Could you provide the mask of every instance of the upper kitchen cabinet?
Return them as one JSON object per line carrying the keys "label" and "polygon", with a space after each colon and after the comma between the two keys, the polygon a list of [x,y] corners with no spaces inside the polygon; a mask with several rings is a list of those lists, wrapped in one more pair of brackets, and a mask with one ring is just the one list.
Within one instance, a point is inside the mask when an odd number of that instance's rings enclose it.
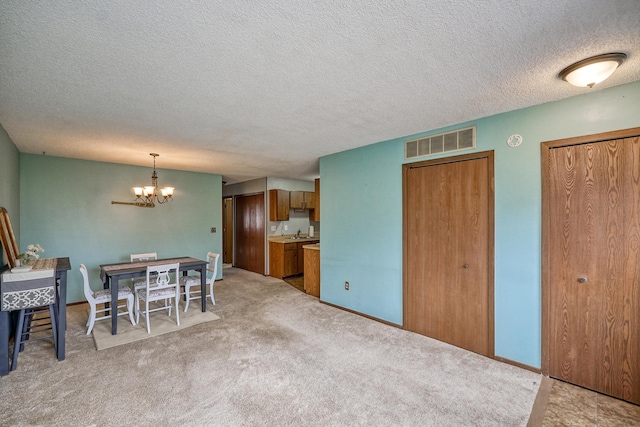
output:
{"label": "upper kitchen cabinet", "polygon": [[304,209],[304,192],[302,191],[291,191],[289,194],[290,200],[289,198],[290,208],[293,209]]}
{"label": "upper kitchen cabinet", "polygon": [[315,192],[311,193],[314,197],[314,201],[313,208],[309,207],[309,220],[319,222],[320,220],[320,182],[319,178],[315,178]]}
{"label": "upper kitchen cabinet", "polygon": [[315,193],[313,192],[306,192],[304,193],[305,199],[305,208],[308,209],[314,209],[315,207]]}
{"label": "upper kitchen cabinet", "polygon": [[284,190],[271,189],[273,190],[269,190],[269,221],[285,221],[289,220],[290,201],[289,192]]}
{"label": "upper kitchen cabinet", "polygon": [[289,202],[291,209],[297,209],[301,210],[308,209],[315,209],[315,196],[313,192],[295,191],[291,191],[289,196],[290,198]]}

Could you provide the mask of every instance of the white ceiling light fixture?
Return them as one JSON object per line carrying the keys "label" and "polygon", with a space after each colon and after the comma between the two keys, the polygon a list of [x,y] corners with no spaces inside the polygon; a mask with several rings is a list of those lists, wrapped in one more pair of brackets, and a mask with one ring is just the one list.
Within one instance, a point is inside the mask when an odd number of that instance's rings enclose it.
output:
{"label": "white ceiling light fixture", "polygon": [[578,87],[587,87],[591,88],[595,85],[603,81],[613,74],[618,67],[628,56],[623,53],[607,53],[582,60],[567,67],[559,73],[559,77],[571,84]]}
{"label": "white ceiling light fixture", "polygon": [[152,182],[150,186],[140,187],[132,187],[137,200],[133,202],[122,202],[112,201],[111,204],[117,204],[132,205],[140,207],[146,207],[151,208],[155,207],[155,202],[162,204],[173,200],[174,187],[165,187],[161,189],[158,188],[158,176],[157,176],[155,160],[160,154],[154,153],[149,153],[154,159],[154,163],[152,177]]}

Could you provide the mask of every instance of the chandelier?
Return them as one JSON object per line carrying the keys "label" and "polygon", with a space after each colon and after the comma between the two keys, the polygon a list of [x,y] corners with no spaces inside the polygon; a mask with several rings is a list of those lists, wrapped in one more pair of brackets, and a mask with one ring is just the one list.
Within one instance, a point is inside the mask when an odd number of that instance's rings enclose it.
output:
{"label": "chandelier", "polygon": [[161,189],[158,188],[158,178],[156,170],[156,158],[160,155],[156,153],[149,153],[153,158],[153,172],[151,178],[151,185],[142,187],[137,186],[132,188],[136,198],[134,202],[122,202],[112,201],[112,204],[117,204],[132,205],[140,207],[146,207],[151,208],[155,207],[155,203],[163,204],[173,200],[172,196],[175,188],[173,187],[165,187]]}

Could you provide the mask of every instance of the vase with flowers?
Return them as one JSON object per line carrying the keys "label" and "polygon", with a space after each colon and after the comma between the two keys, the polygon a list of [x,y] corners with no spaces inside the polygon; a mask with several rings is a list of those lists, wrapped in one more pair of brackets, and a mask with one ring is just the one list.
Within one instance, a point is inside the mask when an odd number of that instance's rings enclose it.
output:
{"label": "vase with flowers", "polygon": [[30,244],[25,252],[18,255],[17,262],[17,266],[26,266],[30,264],[33,260],[39,259],[39,253],[44,252],[44,249],[38,244]]}

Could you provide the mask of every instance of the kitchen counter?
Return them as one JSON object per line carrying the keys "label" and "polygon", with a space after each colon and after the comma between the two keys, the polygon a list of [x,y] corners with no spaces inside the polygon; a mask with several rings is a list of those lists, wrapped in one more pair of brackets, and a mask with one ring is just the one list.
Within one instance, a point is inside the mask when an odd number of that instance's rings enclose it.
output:
{"label": "kitchen counter", "polygon": [[295,235],[285,235],[283,236],[269,236],[268,239],[269,242],[280,243],[290,243],[301,242],[305,243],[312,242],[316,242],[320,240],[320,235],[314,235],[314,237],[308,237],[307,235],[303,235],[302,234],[300,238],[296,238]]}

